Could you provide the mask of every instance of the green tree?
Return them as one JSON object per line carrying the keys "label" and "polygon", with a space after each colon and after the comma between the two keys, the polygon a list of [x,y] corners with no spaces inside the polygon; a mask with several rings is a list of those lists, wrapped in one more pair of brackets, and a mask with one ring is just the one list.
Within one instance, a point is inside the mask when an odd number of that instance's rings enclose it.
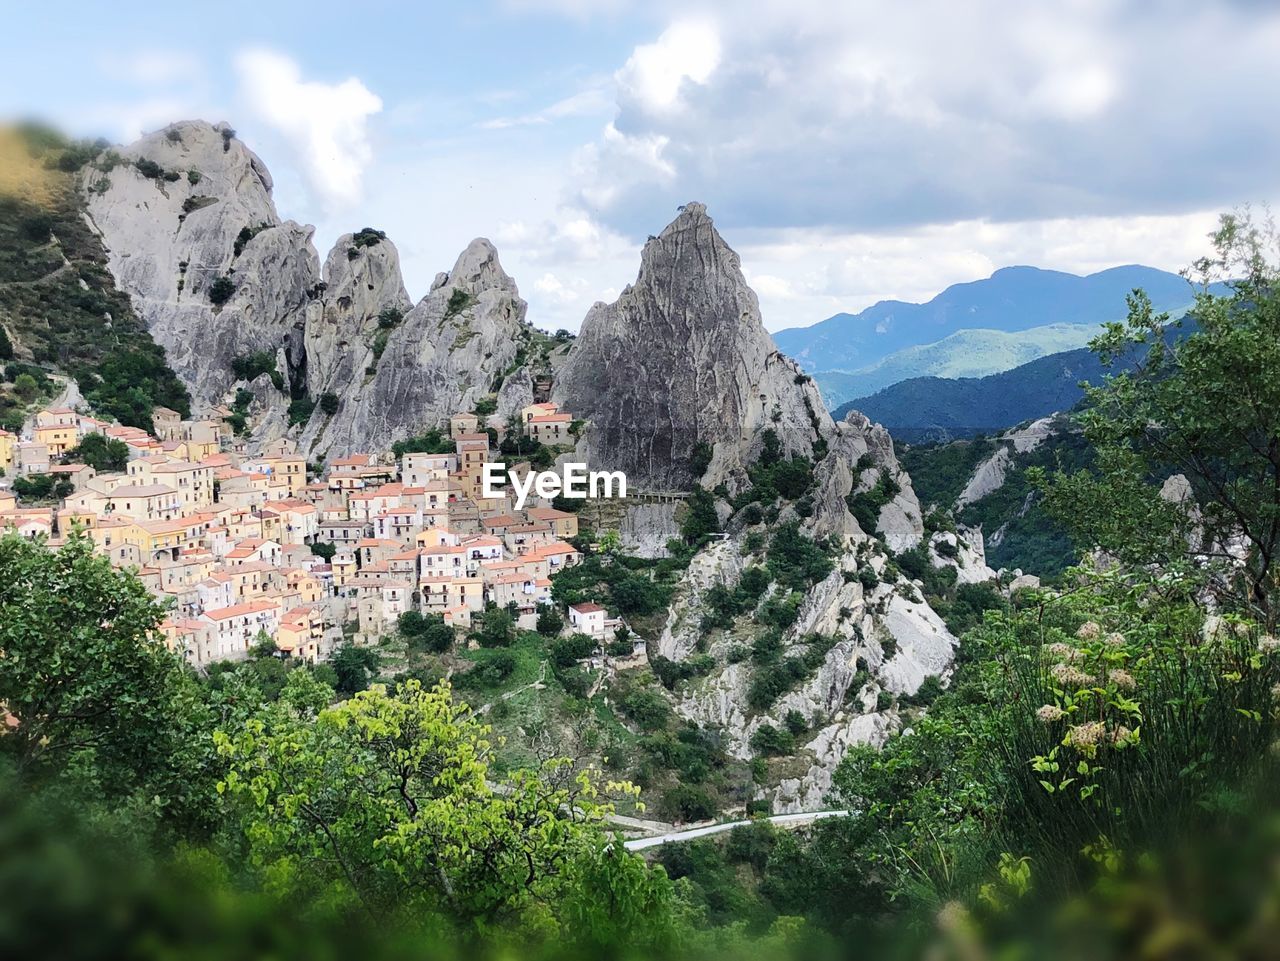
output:
{"label": "green tree", "polygon": [[515,629],[515,620],[510,612],[505,608],[491,607],[481,614],[479,624],[473,635],[480,645],[487,648],[508,647],[514,639]]}
{"label": "green tree", "polygon": [[612,557],[620,551],[621,547],[621,535],[616,529],[608,528],[599,532],[596,539],[596,545],[598,550],[607,556]]}
{"label": "green tree", "polygon": [[451,647],[455,637],[453,628],[445,623],[443,617],[437,614],[424,614],[414,611],[407,611],[400,616],[398,623],[398,631],[408,640],[411,647],[437,653],[442,653]]}
{"label": "green tree", "polygon": [[[497,922],[518,923],[530,912],[554,914],[565,897],[574,902],[571,914],[586,909],[571,889],[584,872],[606,884],[619,871],[634,872],[633,862],[595,826],[613,809],[590,774],[573,772],[569,759],[555,758],[540,769],[501,776],[489,766],[492,748],[488,730],[452,698],[447,683],[427,691],[411,680],[390,692],[379,685],[319,714],[313,723],[278,713],[249,721],[242,730],[215,736],[230,769],[219,788],[238,803],[253,861],[278,884],[305,891],[320,883],[336,896],[354,898],[375,920],[423,910],[444,914],[477,931]],[[655,910],[670,902],[670,893],[640,885]]]}
{"label": "green tree", "polygon": [[537,632],[547,637],[555,637],[563,629],[564,619],[557,607],[552,604],[539,605],[536,626]]}
{"label": "green tree", "polygon": [[[1090,346],[1108,366],[1123,357],[1137,357],[1136,366],[1086,390],[1088,406],[1081,416],[1087,435],[1099,450],[1099,471],[1035,478],[1048,492],[1048,507],[1086,549],[1099,547],[1127,563],[1159,563],[1197,577],[1208,559],[1211,589],[1251,609],[1273,630],[1280,614],[1280,363],[1280,265],[1267,258],[1276,247],[1277,236],[1244,217],[1224,216],[1214,238],[1215,254],[1198,262],[1193,272],[1200,285],[1192,313],[1197,328],[1179,340],[1169,337],[1169,315],[1155,315],[1149,298],[1139,290],[1130,296],[1127,321],[1111,323]],[[1156,482],[1175,472],[1189,481],[1188,497],[1161,497]],[[1226,280],[1231,293],[1219,296],[1209,286]]]}
{"label": "green tree", "polygon": [[17,397],[25,403],[29,403],[34,400],[38,393],[38,385],[34,377],[28,373],[22,373],[17,376],[14,381],[14,391]]}
{"label": "green tree", "polygon": [[0,739],[0,751],[11,758],[19,775],[37,782],[71,771],[96,782],[100,791],[111,797],[141,792],[166,808],[189,803],[206,779],[198,772],[200,736],[194,732],[203,715],[190,679],[157,632],[164,613],[137,578],[114,569],[85,536],[73,533],[57,552],[10,534],[0,538],[0,701],[14,720],[8,734]]}
{"label": "green tree", "polygon": [[699,486],[690,495],[686,503],[686,514],[681,523],[681,535],[687,544],[695,544],[703,537],[720,530],[720,522],[715,506],[714,495]]}
{"label": "green tree", "polygon": [[337,678],[336,690],[343,695],[353,695],[365,689],[378,668],[380,660],[377,650],[367,647],[360,647],[350,642],[341,646],[328,661]]}
{"label": "green tree", "polygon": [[127,445],[122,441],[115,439],[109,439],[100,433],[94,432],[88,434],[81,439],[77,447],[68,452],[69,459],[87,464],[100,472],[122,472],[127,467],[129,451]]}

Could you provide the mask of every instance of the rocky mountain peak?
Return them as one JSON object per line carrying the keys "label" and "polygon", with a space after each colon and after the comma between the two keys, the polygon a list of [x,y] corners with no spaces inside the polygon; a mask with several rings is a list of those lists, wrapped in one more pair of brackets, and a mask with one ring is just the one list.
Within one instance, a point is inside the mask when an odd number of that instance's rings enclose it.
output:
{"label": "rocky mountain peak", "polygon": [[[596,303],[587,315],[574,348],[556,378],[555,398],[588,423],[584,442],[588,456],[603,465],[624,470],[647,486],[686,488],[699,479],[705,484],[740,483],[767,426],[774,428],[786,451],[808,455],[818,437],[832,428],[817,391],[792,362],[777,351],[763,325],[757,298],[744,279],[738,256],[721,237],[702,203],[685,204],[674,221],[644,246],[638,278],[611,304]],[[700,479],[693,472],[694,452],[704,444],[713,447],[712,463]]]}
{"label": "rocky mountain peak", "polygon": [[519,297],[518,288],[513,278],[508,275],[500,263],[496,247],[487,238],[476,238],[470,242],[458,257],[452,270],[443,276],[435,286],[447,285],[460,288],[474,296],[484,290],[495,289]]}
{"label": "rocky mountain peak", "polygon": [[[235,387],[234,360],[261,353],[288,358],[284,367],[301,362],[303,318],[320,273],[310,227],[280,220],[271,197],[272,180],[260,158],[240,142],[228,125],[186,120],[151,133],[130,145],[103,153],[82,175],[86,219],[101,237],[116,284],[127,293],[157,343],[165,349],[172,368],[188,386],[197,407],[226,402]],[[277,413],[281,426],[288,396],[259,396],[256,401]],[[280,368],[279,374],[289,378],[294,371]]]}
{"label": "rocky mountain peak", "polygon": [[[335,455],[385,448],[425,427],[445,423],[451,414],[473,408],[481,398],[499,391],[499,408],[506,411],[532,402],[532,387],[504,399],[498,388],[528,333],[525,321],[527,305],[519,296],[515,281],[503,270],[495,246],[482,237],[471,242],[458,257],[451,272],[439,274],[429,293],[398,319],[382,321],[375,309],[372,323],[339,328],[309,322],[308,331],[319,330],[324,343],[308,341],[308,356],[334,356],[338,367],[331,392],[338,398],[338,409],[331,415],[317,409],[304,434],[308,446]],[[370,299],[365,314],[381,296],[383,304],[398,305],[403,288],[388,283],[400,275],[394,248],[385,240],[368,248],[368,258],[388,257],[379,275],[372,262],[364,267],[371,282],[376,274],[389,282],[360,294]],[[337,292],[331,284],[323,295],[327,304]],[[341,335],[346,342],[333,343]]]}

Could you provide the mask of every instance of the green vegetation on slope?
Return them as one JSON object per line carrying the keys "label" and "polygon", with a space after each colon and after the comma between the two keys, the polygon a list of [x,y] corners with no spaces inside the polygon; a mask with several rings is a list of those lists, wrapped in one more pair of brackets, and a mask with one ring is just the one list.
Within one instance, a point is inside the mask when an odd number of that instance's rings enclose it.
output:
{"label": "green vegetation on slope", "polygon": [[94,151],[42,131],[8,132],[0,135],[10,139],[5,161],[29,166],[41,189],[16,193],[0,191],[0,322],[15,358],[74,376],[87,400],[100,415],[118,419],[121,423],[151,429],[151,407],[161,405],[189,414],[189,396],[125,296],[114,287],[102,246],[82,218],[75,171]]}

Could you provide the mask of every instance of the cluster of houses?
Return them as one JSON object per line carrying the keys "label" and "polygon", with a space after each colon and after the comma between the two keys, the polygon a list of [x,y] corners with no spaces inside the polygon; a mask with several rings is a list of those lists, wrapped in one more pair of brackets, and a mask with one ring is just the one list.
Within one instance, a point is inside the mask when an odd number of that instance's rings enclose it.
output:
{"label": "cluster of houses", "polygon": [[[171,612],[162,627],[170,644],[196,666],[243,658],[265,636],[283,653],[310,661],[322,660],[347,636],[359,643],[387,634],[406,610],[439,615],[449,624],[463,629],[490,604],[515,610],[522,626],[533,627],[540,606],[551,603],[551,576],[579,562],[577,516],[533,497],[517,512],[508,498],[483,498],[483,464],[491,458],[491,435],[472,413],[451,417],[447,453],[406,453],[400,458],[363,454],[334,459],[310,477],[306,458],[283,440],[251,455],[213,408],[203,419],[186,419],[162,407],[153,412],[154,433],[106,423],[66,408],[40,411],[23,439],[0,431],[0,463],[6,478],[46,474],[66,484],[57,507],[24,507],[7,487],[0,488],[0,525],[28,537],[46,537],[55,546],[78,526],[117,567],[131,568]],[[98,473],[90,465],[62,462],[92,432],[123,443],[129,452],[124,471]],[[551,404],[532,404],[520,412],[520,428],[546,445],[569,443],[571,418]],[[596,604],[582,604],[568,609],[569,629],[608,640],[620,623]]]}

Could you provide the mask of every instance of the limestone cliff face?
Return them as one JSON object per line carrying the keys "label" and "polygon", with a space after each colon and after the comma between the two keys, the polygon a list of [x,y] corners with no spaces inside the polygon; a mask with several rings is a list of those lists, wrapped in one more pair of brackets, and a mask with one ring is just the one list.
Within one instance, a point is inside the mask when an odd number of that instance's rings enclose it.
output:
{"label": "limestone cliff face", "polygon": [[465,249],[450,272],[438,275],[430,292],[389,331],[382,355],[371,375],[354,363],[355,373],[340,396],[340,409],[330,418],[317,409],[308,428],[318,450],[335,456],[358,451],[381,450],[427,426],[445,423],[452,413],[473,408],[478,400],[494,391],[500,376],[513,368],[521,340],[527,339],[526,307],[512,278],[503,269],[491,242],[478,238]]}
{"label": "limestone cliff face", "polygon": [[[775,813],[819,809],[830,789],[834,771],[852,745],[879,745],[901,727],[897,697],[914,694],[928,676],[949,677],[957,641],[936,613],[906,583],[887,580],[888,556],[867,542],[839,557],[835,571],[807,591],[794,624],[783,633],[783,657],[802,655],[814,634],[833,641],[821,663],[801,684],[781,695],[766,711],[751,707],[750,687],[755,668],[749,659],[734,656],[734,649],[749,644],[759,629],[748,618],[738,621],[732,630],[707,635],[701,625],[708,590],[718,584],[734,588],[746,567],[762,561],[746,550],[746,531],[740,531],[698,553],[681,582],[655,652],[678,663],[698,654],[700,644],[716,664],[708,675],[681,684],[675,695],[675,711],[690,721],[719,731],[730,754],[745,760],[752,756],[751,737],[762,725],[783,726],[789,713],[796,711],[812,725],[796,751],[805,772],[802,777],[787,777],[759,788],[759,796],[768,798]],[[872,575],[865,583],[857,575],[865,570]]]}
{"label": "limestone cliff face", "polygon": [[[312,228],[280,220],[271,199],[272,181],[263,163],[223,125],[184,121],[118,150],[120,161],[108,170],[89,167],[84,176],[87,216],[102,238],[117,285],[128,293],[155,340],[166,350],[171,366],[186,383],[197,405],[224,401],[236,380],[231,368],[234,358],[263,350],[273,355],[282,350],[292,363],[303,354],[303,324],[320,268],[311,242]],[[282,411],[288,404],[287,393],[273,389],[257,402]],[[210,297],[218,281],[235,289],[220,305]]]}
{"label": "limestone cliff face", "polygon": [[701,481],[708,487],[725,480],[733,487],[758,448],[761,429],[773,426],[787,451],[810,455],[815,440],[832,427],[817,390],[792,361],[779,353],[762,325],[757,298],[744,279],[737,254],[721,238],[702,204],[690,203],[662,233],[644,246],[639,276],[613,304],[598,303],[589,311],[570,355],[556,375],[553,398],[588,423],[580,452],[591,462],[626,471],[633,485],[658,489],[687,488],[698,480],[689,464],[697,444],[713,444],[714,456]]}
{"label": "limestone cliff face", "polygon": [[402,282],[398,252],[390,240],[384,239],[370,245],[356,245],[352,234],[345,234],[337,241],[326,259],[323,270],[323,289],[308,311],[305,328],[306,381],[311,395],[316,399],[329,392],[341,397],[364,377],[365,368],[375,363],[373,353],[381,316],[389,325],[413,306]]}
{"label": "limestone cliff face", "polygon": [[[724,243],[701,204],[689,204],[669,227],[645,246],[638,279],[612,304],[593,307],[566,362],[557,372],[553,396],[588,424],[579,450],[593,465],[627,471],[630,483],[642,489],[726,485],[731,492],[749,485],[747,474],[771,428],[787,451],[813,460],[813,483],[802,499],[776,502],[777,522],[735,514],[724,499],[716,505],[728,535],[707,545],[692,558],[651,652],[676,662],[709,654],[709,673],[681,684],[674,695],[676,712],[699,725],[718,729],[730,754],[751,757],[750,737],[764,724],[781,726],[792,711],[813,724],[800,754],[808,770],[803,778],[785,779],[762,790],[781,811],[818,807],[830,786],[833,771],[853,743],[881,743],[900,726],[896,697],[915,693],[927,677],[949,675],[957,640],[911,584],[890,574],[889,553],[917,546],[924,536],[920,506],[886,431],[856,412],[833,424],[814,385],[777,351],[763,326],[756,297],[744,281],[737,255]],[[749,613],[736,619],[732,629],[706,629],[707,599],[715,586],[736,587],[745,568],[766,562],[755,545],[767,541],[776,523],[794,521],[832,552],[835,570],[803,593],[795,622],[782,633],[783,657],[802,654],[819,634],[829,646],[817,668],[763,711],[752,707],[751,686],[756,667],[740,653],[761,630]],[[887,474],[896,492],[879,507],[873,530],[863,530],[849,509],[849,498],[869,491]],[[635,508],[621,526],[636,544],[653,540]],[[705,473],[696,478],[690,463],[696,445],[713,445],[713,455]]]}
{"label": "limestone cliff face", "polygon": [[[307,452],[337,454],[384,449],[396,440],[446,423],[450,413],[472,408],[480,398],[496,391],[499,413],[512,414],[533,400],[530,372],[515,365],[517,351],[529,338],[524,302],[488,240],[473,240],[449,273],[439,275],[428,294],[414,307],[404,287],[398,253],[392,241],[371,229],[340,237],[321,267],[312,242],[313,228],[280,220],[271,197],[272,180],[261,160],[239,141],[227,125],[184,121],[147,136],[87,169],[82,182],[87,214],[108,250],[110,270],[189,389],[197,406],[230,402],[240,386],[253,392],[251,447],[289,435]],[[252,384],[237,380],[233,361],[260,352],[276,358],[277,377],[257,376]],[[293,396],[307,396],[317,405],[306,424],[290,424],[289,407]]]}

